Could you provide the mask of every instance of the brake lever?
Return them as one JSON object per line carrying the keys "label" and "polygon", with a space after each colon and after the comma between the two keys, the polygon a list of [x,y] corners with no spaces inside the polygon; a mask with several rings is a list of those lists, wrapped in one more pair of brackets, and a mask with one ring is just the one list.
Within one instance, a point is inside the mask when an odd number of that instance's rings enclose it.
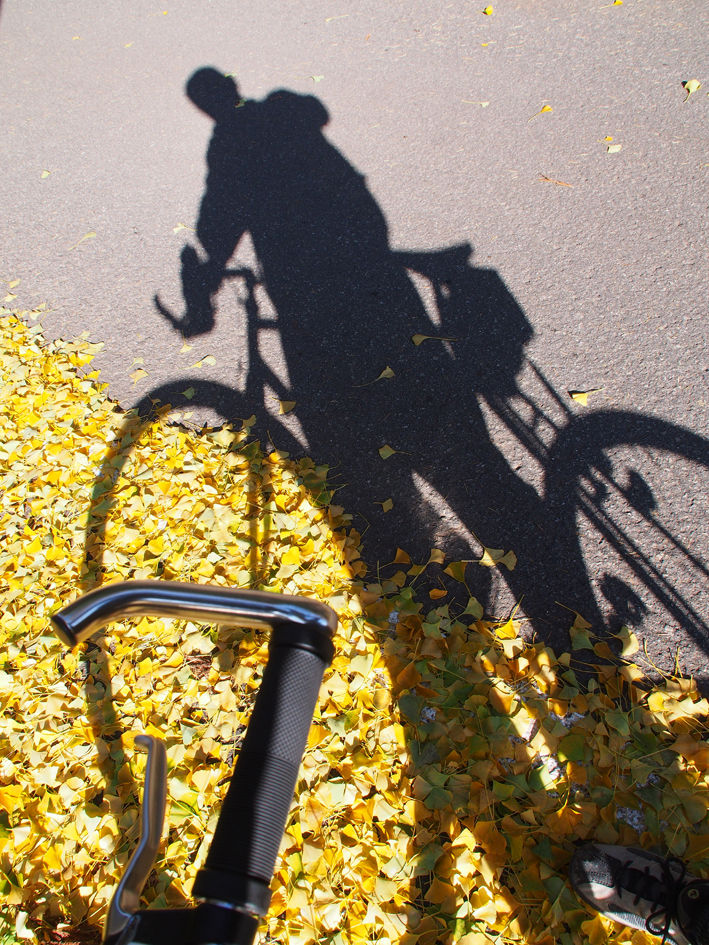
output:
{"label": "brake lever", "polygon": [[148,753],[141,811],[141,833],[139,843],[128,863],[110,904],[104,926],[104,942],[118,940],[138,910],[141,893],[155,861],[161,839],[165,815],[167,786],[167,759],[164,743],[159,739],[142,733],[135,738],[135,744]]}

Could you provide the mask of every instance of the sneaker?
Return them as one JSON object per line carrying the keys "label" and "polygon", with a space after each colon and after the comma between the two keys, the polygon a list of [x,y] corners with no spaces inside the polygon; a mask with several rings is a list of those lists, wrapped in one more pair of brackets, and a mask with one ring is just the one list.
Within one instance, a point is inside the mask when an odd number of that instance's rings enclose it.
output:
{"label": "sneaker", "polygon": [[677,945],[709,945],[709,880],[699,879],[689,874],[684,863],[676,857],[665,858],[638,848],[597,844],[588,844],[576,849],[569,868],[570,882],[579,896],[596,911],[611,919],[630,927],[641,929],[661,938],[662,943]]}

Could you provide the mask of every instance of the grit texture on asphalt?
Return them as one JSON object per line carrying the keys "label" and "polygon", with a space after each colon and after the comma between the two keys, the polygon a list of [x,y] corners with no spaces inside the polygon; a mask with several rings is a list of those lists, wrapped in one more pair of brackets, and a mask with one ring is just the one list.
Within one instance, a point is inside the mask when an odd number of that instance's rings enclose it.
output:
{"label": "grit texture on asphalt", "polygon": [[[1,271],[11,308],[48,303],[42,321],[47,335],[106,342],[96,362],[113,396],[126,406],[160,396],[195,423],[257,415],[259,435],[277,447],[330,464],[343,487],[337,496],[364,534],[365,559],[374,571],[401,547],[425,561],[432,546],[455,558],[480,560],[484,547],[515,552],[515,568],[467,565],[468,586],[490,613],[505,615],[517,604],[538,636],[564,648],[572,608],[599,628],[635,625],[657,665],[706,675],[708,594],[706,555],[709,516],[706,231],[709,7],[700,1],[500,0],[487,15],[482,2],[258,4],[126,2],[97,10],[75,0],[60,4],[5,2],[0,12],[3,88]],[[593,392],[584,404],[569,392]]]}

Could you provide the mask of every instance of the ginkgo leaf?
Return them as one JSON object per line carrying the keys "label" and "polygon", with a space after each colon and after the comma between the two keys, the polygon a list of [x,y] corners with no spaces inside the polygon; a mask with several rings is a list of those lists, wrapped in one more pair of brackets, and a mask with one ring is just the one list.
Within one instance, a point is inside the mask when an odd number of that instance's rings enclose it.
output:
{"label": "ginkgo leaf", "polygon": [[216,364],[216,358],[211,355],[207,355],[202,358],[198,361],[193,364],[191,368],[200,368],[206,366],[212,366]]}
{"label": "ginkgo leaf", "polygon": [[517,560],[515,553],[511,551],[506,552],[502,549],[497,549],[484,547],[482,557],[476,562],[480,565],[488,567],[496,567],[502,564],[510,570],[514,570]]}
{"label": "ginkgo leaf", "polygon": [[463,613],[468,614],[477,620],[481,619],[483,616],[483,608],[479,601],[474,597],[470,597]]}
{"label": "ginkgo leaf", "polygon": [[489,16],[493,14],[493,6],[491,5],[487,5],[482,11],[483,14]]}
{"label": "ginkgo leaf", "polygon": [[574,613],[575,617],[572,625],[572,629],[577,630],[586,630],[591,629],[591,623],[586,620],[581,614],[576,611],[571,611]]}
{"label": "ginkgo leaf", "polygon": [[434,340],[446,342],[454,342],[458,339],[448,337],[430,336],[422,334],[415,334],[410,338],[414,345],[418,346],[427,340]]}
{"label": "ginkgo leaf", "polygon": [[186,342],[184,342],[180,350],[180,353],[186,353],[193,349],[193,345]]}
{"label": "ginkgo leaf", "polygon": [[49,170],[43,169],[41,172],[41,179],[45,179],[49,177],[51,173]]}
{"label": "ginkgo leaf", "polygon": [[294,409],[296,405],[296,401],[291,401],[279,400],[279,412],[281,415],[286,414],[290,412]]}
{"label": "ginkgo leaf", "polygon": [[496,625],[494,629],[496,636],[505,639],[511,639],[516,637],[518,632],[518,628],[514,620],[510,618],[510,619],[498,625]]}
{"label": "ginkgo leaf", "polygon": [[561,739],[557,748],[557,755],[560,761],[580,761],[584,760],[586,749],[586,737],[581,733],[574,733],[566,736]]}
{"label": "ginkgo leaf", "polygon": [[194,230],[194,228],[179,221],[173,228],[173,233],[177,233],[183,230]]}
{"label": "ginkgo leaf", "polygon": [[571,188],[573,185],[563,181],[551,178],[547,176],[542,174],[538,178],[541,182],[545,182],[552,183],[556,185],[567,187]]}
{"label": "ginkgo leaf", "polygon": [[539,111],[533,115],[527,121],[530,122],[542,114],[549,113],[553,111],[552,106],[546,104],[541,107]]}
{"label": "ginkgo leaf", "polygon": [[589,635],[589,631],[588,627],[582,627],[575,624],[570,628],[569,633],[573,650],[593,650],[593,643]]}
{"label": "ginkgo leaf", "polygon": [[603,390],[603,388],[596,388],[584,391],[576,390],[569,390],[568,393],[571,398],[577,402],[585,406],[587,405],[588,397]]}
{"label": "ginkgo leaf", "polygon": [[636,635],[630,627],[623,625],[615,637],[620,641],[622,646],[621,650],[621,654],[624,658],[628,658],[636,653],[640,648],[640,644]]}
{"label": "ginkgo leaf", "polygon": [[148,372],[141,368],[139,368],[129,374],[134,384],[148,376]]}
{"label": "ginkgo leaf", "polygon": [[393,499],[389,498],[385,500],[377,503],[377,504],[381,505],[382,509],[385,513],[389,511],[394,507]]}
{"label": "ginkgo leaf", "polygon": [[386,366],[378,376],[374,379],[363,384],[354,386],[359,387],[363,387],[368,386],[375,383],[380,380],[386,379],[390,379],[395,377],[395,373],[391,367]]}
{"label": "ginkgo leaf", "polygon": [[682,83],[683,87],[687,94],[684,100],[685,103],[691,95],[698,91],[701,87],[701,82],[696,79],[691,79]]}
{"label": "ginkgo leaf", "polygon": [[457,581],[463,583],[465,580],[465,572],[467,565],[467,561],[452,561],[444,570],[446,574],[448,574]]}
{"label": "ginkgo leaf", "polygon": [[196,391],[194,387],[190,386],[182,392],[182,396],[189,400],[191,400],[195,395]]}
{"label": "ginkgo leaf", "polygon": [[73,250],[86,241],[95,238],[97,234],[95,231],[89,231],[68,248],[69,250]]}
{"label": "ginkgo leaf", "polygon": [[378,449],[380,457],[385,460],[389,458],[399,452],[387,444],[386,444]]}
{"label": "ginkgo leaf", "polygon": [[622,150],[622,145],[618,143],[608,144],[607,153],[617,153]]}

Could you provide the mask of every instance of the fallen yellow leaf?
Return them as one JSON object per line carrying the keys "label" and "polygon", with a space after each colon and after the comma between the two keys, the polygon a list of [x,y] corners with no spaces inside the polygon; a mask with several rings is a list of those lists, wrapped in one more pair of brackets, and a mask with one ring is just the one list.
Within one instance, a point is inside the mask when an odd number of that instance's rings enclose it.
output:
{"label": "fallen yellow leaf", "polygon": [[75,243],[67,249],[72,250],[76,248],[81,244],[86,241],[96,237],[96,231],[90,231],[85,234]]}
{"label": "fallen yellow leaf", "polygon": [[543,114],[552,112],[553,110],[551,106],[545,103],[538,112],[531,116],[528,120],[529,123],[538,116]]}
{"label": "fallen yellow leaf", "polygon": [[584,391],[574,390],[569,390],[568,393],[571,398],[577,402],[585,406],[587,405],[588,397],[603,390],[603,388],[597,388]]}
{"label": "fallen yellow leaf", "polygon": [[468,562],[464,561],[453,561],[444,569],[445,573],[449,575],[459,582],[464,583],[465,579],[465,572]]}
{"label": "fallen yellow leaf", "polygon": [[696,79],[691,79],[683,82],[683,87],[687,94],[684,100],[685,103],[693,93],[699,90],[702,86],[700,81]]}
{"label": "fallen yellow leaf", "polygon": [[499,565],[503,565],[511,571],[515,568],[517,561],[516,555],[512,550],[505,553],[503,549],[497,549],[484,547],[482,557],[476,562],[480,565],[488,567],[496,567]]}

